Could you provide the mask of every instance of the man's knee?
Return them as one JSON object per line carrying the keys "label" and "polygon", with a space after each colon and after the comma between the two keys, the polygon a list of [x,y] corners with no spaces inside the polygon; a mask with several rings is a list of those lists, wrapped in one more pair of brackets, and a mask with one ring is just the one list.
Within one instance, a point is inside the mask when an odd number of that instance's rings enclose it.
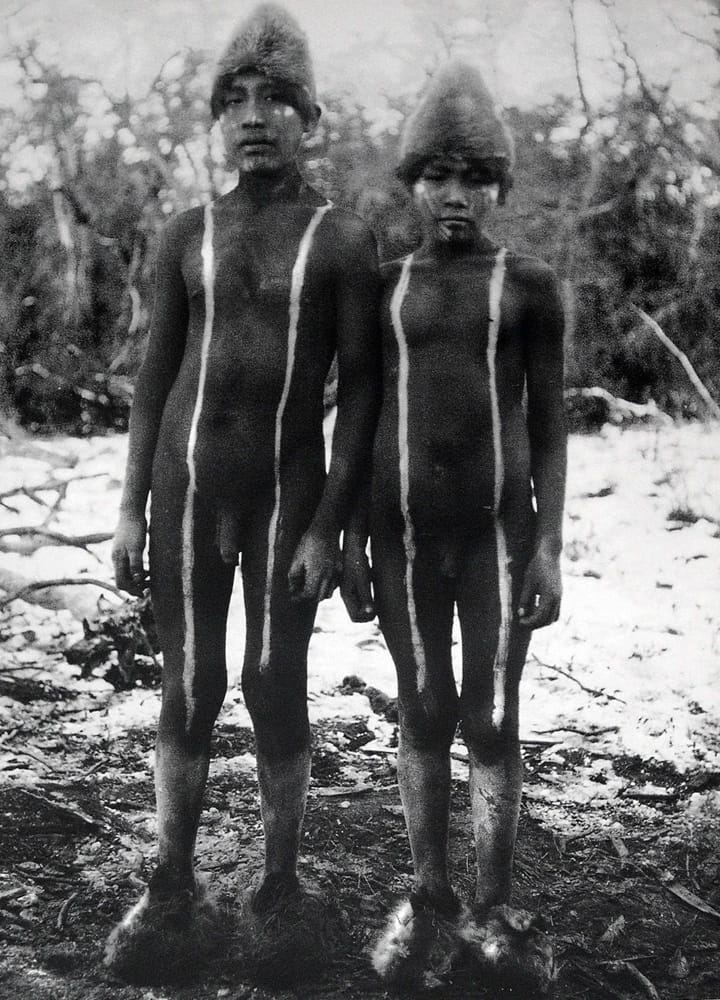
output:
{"label": "man's knee", "polygon": [[164,682],[163,698],[158,730],[159,737],[184,745],[189,752],[205,749],[209,743],[213,727],[223,703],[226,690],[226,684],[224,676],[205,677],[202,683],[198,677],[186,683],[183,678]]}
{"label": "man's knee", "polygon": [[492,713],[472,710],[462,714],[461,725],[461,732],[466,745],[476,759],[483,763],[490,765],[516,752],[519,744],[517,717],[515,713],[506,713],[500,722],[493,719]]}
{"label": "man's knee", "polygon": [[252,720],[258,750],[271,759],[285,758],[310,747],[310,729],[308,719],[305,683],[292,683],[292,677],[283,676],[283,671],[271,663],[268,668],[262,669],[258,665],[245,666],[242,676],[242,687],[245,703]]}
{"label": "man's knee", "polygon": [[444,701],[420,696],[410,704],[399,703],[399,718],[401,739],[406,747],[418,750],[448,750],[453,740],[457,728],[458,716],[456,704],[448,698]]}

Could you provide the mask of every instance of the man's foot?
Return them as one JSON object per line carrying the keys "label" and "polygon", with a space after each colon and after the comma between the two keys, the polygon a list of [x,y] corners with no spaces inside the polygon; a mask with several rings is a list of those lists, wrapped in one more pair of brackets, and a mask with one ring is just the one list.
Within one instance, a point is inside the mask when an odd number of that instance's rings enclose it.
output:
{"label": "man's foot", "polygon": [[337,943],[338,933],[338,922],[321,893],[301,887],[298,881],[265,876],[257,887],[246,890],[241,899],[241,907],[237,922],[240,956],[248,971],[259,984],[277,988],[283,988],[314,978],[325,969]]}
{"label": "man's foot", "polygon": [[461,928],[470,917],[470,911],[451,893],[443,900],[432,900],[423,891],[413,894],[392,913],[384,931],[372,952],[372,964],[376,971],[387,984],[400,987],[433,988],[441,986],[459,962],[464,946],[461,936]]}
{"label": "man's foot", "polygon": [[202,884],[171,886],[161,878],[155,877],[151,880],[148,890],[109,935],[106,945],[104,963],[114,973],[129,982],[146,985],[186,981],[197,973],[199,965],[218,948],[222,940],[222,918]]}
{"label": "man's foot", "polygon": [[296,875],[286,876],[275,874],[264,874],[254,889],[248,890],[250,898],[250,905],[253,912],[257,915],[261,915],[288,902],[302,893],[299,881]]}
{"label": "man's foot", "polygon": [[541,928],[539,917],[521,909],[514,909],[507,905],[500,905],[492,908],[481,921],[467,923],[462,932],[462,937],[467,944],[475,964],[485,974],[490,973],[498,985],[506,985],[516,990],[523,990],[523,996],[541,996],[549,993],[556,976],[556,969],[552,945],[548,937]]}

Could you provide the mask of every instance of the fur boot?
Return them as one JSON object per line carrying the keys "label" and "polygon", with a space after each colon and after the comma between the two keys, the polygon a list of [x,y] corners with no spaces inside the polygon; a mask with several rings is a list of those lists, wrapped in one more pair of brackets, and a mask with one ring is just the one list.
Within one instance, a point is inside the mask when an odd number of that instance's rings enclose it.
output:
{"label": "fur boot", "polygon": [[198,965],[220,947],[223,938],[222,927],[224,923],[216,905],[209,896],[204,885],[199,882],[194,890],[153,897],[148,890],[110,934],[106,944],[104,963],[112,972],[129,982],[140,984],[152,984],[188,981],[198,972]]}

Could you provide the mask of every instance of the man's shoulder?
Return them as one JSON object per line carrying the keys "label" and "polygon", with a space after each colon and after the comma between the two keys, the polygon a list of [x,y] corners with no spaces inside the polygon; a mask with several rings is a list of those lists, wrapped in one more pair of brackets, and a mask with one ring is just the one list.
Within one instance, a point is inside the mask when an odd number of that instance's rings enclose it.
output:
{"label": "man's shoulder", "polygon": [[510,276],[518,281],[527,283],[532,286],[541,287],[555,286],[557,282],[557,276],[552,267],[543,260],[533,255],[509,251],[506,258],[506,267]]}
{"label": "man's shoulder", "polygon": [[335,266],[341,270],[348,268],[355,271],[358,267],[377,271],[377,245],[375,237],[371,229],[361,217],[346,208],[333,205],[326,214],[321,231],[321,239],[331,255]]}
{"label": "man's shoulder", "polygon": [[327,214],[327,224],[338,238],[348,243],[360,243],[373,238],[369,225],[358,215],[347,207],[332,205]]}
{"label": "man's shoulder", "polygon": [[180,212],[170,218],[163,227],[163,236],[166,241],[172,243],[186,241],[191,234],[203,227],[205,207],[201,205]]}

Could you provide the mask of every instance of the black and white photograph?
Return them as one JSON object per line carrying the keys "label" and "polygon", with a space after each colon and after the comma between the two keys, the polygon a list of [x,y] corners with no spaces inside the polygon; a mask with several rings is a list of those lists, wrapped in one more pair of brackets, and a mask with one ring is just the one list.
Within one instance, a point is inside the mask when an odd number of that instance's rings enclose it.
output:
{"label": "black and white photograph", "polygon": [[0,1000],[720,1000],[720,0],[0,0]]}

